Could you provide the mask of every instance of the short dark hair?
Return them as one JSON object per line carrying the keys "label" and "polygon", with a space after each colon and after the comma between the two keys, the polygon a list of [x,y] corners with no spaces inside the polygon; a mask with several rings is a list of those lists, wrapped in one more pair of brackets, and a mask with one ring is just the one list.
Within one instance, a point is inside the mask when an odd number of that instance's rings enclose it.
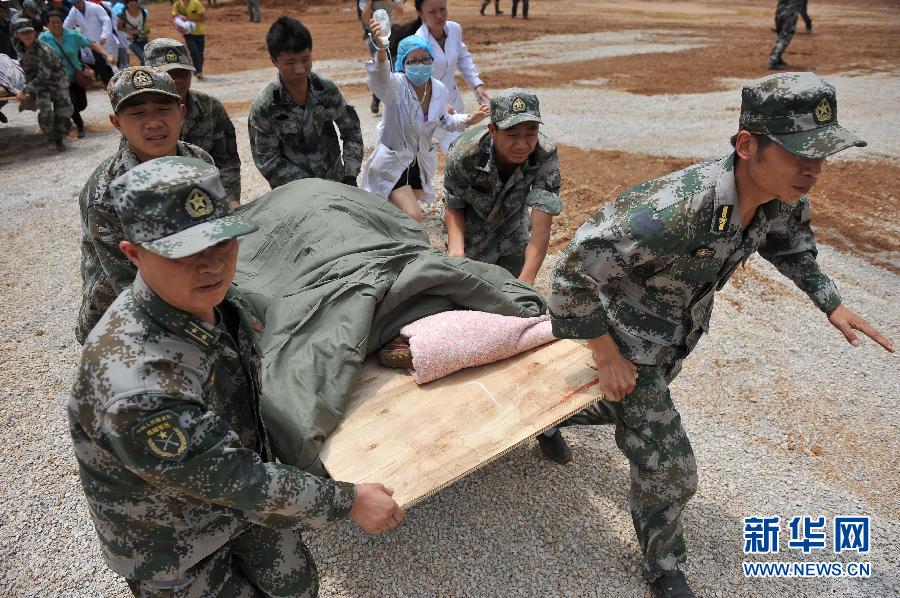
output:
{"label": "short dark hair", "polygon": [[171,103],[182,104],[181,100],[168,95],[157,93],[144,93],[135,95],[123,101],[115,112],[117,114],[123,110],[132,107],[144,104],[150,102],[151,100],[158,103]]}
{"label": "short dark hair", "polygon": [[61,19],[65,19],[62,13],[58,11],[54,10],[52,10],[46,13],[46,23],[49,23],[50,19],[57,17]]}
{"label": "short dark hair", "polygon": [[277,59],[281,53],[299,53],[312,49],[312,38],[308,29],[297,19],[283,15],[271,25],[266,37],[266,42],[269,54],[273,59]]}

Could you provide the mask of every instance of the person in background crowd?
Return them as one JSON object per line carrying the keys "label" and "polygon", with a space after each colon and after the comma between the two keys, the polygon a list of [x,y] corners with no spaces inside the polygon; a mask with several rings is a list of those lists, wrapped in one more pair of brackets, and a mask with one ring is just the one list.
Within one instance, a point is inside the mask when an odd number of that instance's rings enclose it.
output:
{"label": "person in background crowd", "polygon": [[[63,22],[63,27],[67,29],[77,29],[90,40],[103,47],[108,56],[115,57],[118,53],[118,43],[113,30],[111,19],[104,8],[96,4],[82,0],[75,0],[71,9]],[[113,75],[113,70],[103,55],[94,50],[85,48],[82,52],[82,62],[93,66],[94,70],[105,86],[108,84]]]}
{"label": "person in background crowd", "polygon": [[20,64],[25,74],[26,84],[25,88],[16,94],[21,103],[32,97],[37,103],[39,125],[48,142],[48,148],[60,151],[66,150],[63,140],[70,130],[71,124],[72,106],[68,93],[68,76],[57,54],[45,44],[37,39],[36,31],[30,18],[20,18],[13,21],[12,27],[16,37],[17,51],[20,57]]}
{"label": "person in background crowd", "polygon": [[393,74],[387,61],[387,53],[380,35],[380,26],[373,18],[369,23],[377,48],[376,59],[367,63],[369,87],[384,103],[384,115],[378,126],[378,135],[374,149],[368,160],[363,174],[362,187],[377,196],[388,200],[420,223],[424,217],[418,201],[433,202],[435,195],[430,183],[437,168],[437,159],[432,140],[436,128],[441,127],[451,131],[460,131],[485,119],[488,110],[486,106],[471,114],[449,114],[448,109],[449,92],[441,82],[431,77],[432,51],[428,42],[419,36],[412,35],[399,42],[395,66]]}
{"label": "person in background crowd", "polygon": [[[480,9],[480,13],[483,17],[485,14],[485,10],[492,0],[483,0]],[[495,15],[500,15],[504,13],[500,8],[500,0],[494,0]]]}
{"label": "person in background crowd", "polygon": [[229,203],[235,208],[240,207],[241,187],[241,161],[238,153],[235,130],[231,120],[221,102],[208,94],[191,89],[193,69],[186,47],[179,41],[167,38],[157,38],[148,43],[145,48],[147,65],[168,73],[175,82],[177,90],[185,107],[185,116],[179,139],[203,149],[211,155],[220,172],[220,177]]}
{"label": "person in background crowd", "polygon": [[47,28],[38,38],[57,53],[68,75],[69,87],[69,95],[73,108],[72,121],[76,124],[78,138],[83,138],[85,134],[85,125],[80,113],[87,107],[87,96],[86,91],[76,77],[76,71],[83,71],[85,68],[80,59],[81,49],[88,48],[102,56],[107,60],[112,59],[101,46],[90,40],[77,30],[63,28],[63,15],[52,10],[48,15]]}
{"label": "person in background crowd", "polygon": [[[266,37],[266,42],[271,61],[278,71],[276,79],[259,92],[252,105],[248,122],[251,150],[257,167],[273,189],[295,180],[306,178],[321,178],[356,186],[363,155],[363,138],[358,116],[353,106],[348,104],[335,84],[313,72],[312,47],[313,41],[309,30],[293,17],[281,17],[272,24]],[[335,127],[340,133],[341,149]]]}
{"label": "person in background crowd", "polygon": [[768,68],[770,70],[784,70],[788,65],[783,59],[783,55],[791,41],[796,31],[796,26],[798,17],[804,0],[778,0],[775,17],[777,35],[775,44],[770,54]]}
{"label": "person in background crowd", "polygon": [[148,41],[149,31],[147,24],[148,11],[144,7],[140,6],[137,0],[128,0],[124,9],[118,13],[118,28],[120,32],[124,33],[129,45],[129,47],[138,59],[141,65],[145,65],[145,58],[144,47]]}
{"label": "person in background crowd", "polygon": [[17,54],[14,47],[13,40],[14,36],[11,30],[11,25],[13,10],[10,0],[0,0],[0,53],[7,55],[10,59],[17,59]]}
{"label": "person in background crowd", "polygon": [[809,16],[808,11],[808,0],[803,0],[802,5],[800,11],[800,16],[803,20],[805,25],[806,31],[811,34],[813,30],[812,20]]}
{"label": "person in background crowd", "polygon": [[21,9],[17,11],[13,11],[11,15],[11,21],[21,18],[27,18],[32,21],[32,25],[38,35],[44,30],[44,21],[41,9],[36,0],[24,0],[21,4]]}
{"label": "person in background crowd", "polygon": [[[460,113],[465,111],[462,95],[456,83],[455,75],[458,69],[467,83],[473,89],[478,103],[483,105],[489,103],[490,97],[468,50],[462,39],[462,28],[458,23],[447,20],[447,0],[414,0],[420,26],[414,33],[427,40],[431,47],[433,58],[433,77],[441,82],[448,89],[450,104],[456,112]],[[440,130],[436,136],[444,153],[460,134]]]}
{"label": "person in background crowd", "polygon": [[[16,96],[24,89],[26,84],[25,75],[20,65],[6,54],[0,52],[0,97]],[[8,122],[7,117],[0,111],[0,123],[4,123]],[[8,103],[3,99],[0,103],[0,110]]]}
{"label": "person in background crowd", "polygon": [[206,33],[206,22],[205,10],[199,0],[175,0],[172,6],[172,18],[180,16],[194,23],[194,28],[192,32],[184,34],[185,44],[189,51],[192,63],[195,69],[195,76],[200,80],[204,79],[203,70]]}
{"label": "person in background crowd", "polygon": [[261,19],[260,0],[247,0],[248,15],[249,21],[259,23]]}
{"label": "person in background crowd", "polygon": [[[370,56],[374,56],[377,49],[371,38],[371,32],[368,24],[374,11],[381,9],[387,11],[392,27],[392,34],[397,30],[396,21],[397,16],[403,12],[402,7],[404,0],[363,0],[357,3],[357,15],[363,29],[363,38],[366,43],[369,50]],[[379,112],[380,101],[373,93],[370,108],[373,115]]]}
{"label": "person in background crowd", "polygon": [[[524,19],[528,19],[529,0],[521,0],[523,9],[522,11],[522,15]],[[516,18],[517,14],[517,10],[520,0],[512,0],[511,18]]]}

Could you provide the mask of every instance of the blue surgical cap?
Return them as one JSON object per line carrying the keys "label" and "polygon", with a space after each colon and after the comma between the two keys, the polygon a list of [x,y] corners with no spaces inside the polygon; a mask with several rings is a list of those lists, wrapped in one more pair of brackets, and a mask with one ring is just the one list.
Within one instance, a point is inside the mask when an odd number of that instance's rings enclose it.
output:
{"label": "blue surgical cap", "polygon": [[429,42],[425,39],[417,35],[412,35],[401,40],[398,46],[395,67],[395,72],[405,72],[405,61],[408,55],[413,51],[417,49],[423,49],[427,51],[430,58],[434,58],[432,49]]}

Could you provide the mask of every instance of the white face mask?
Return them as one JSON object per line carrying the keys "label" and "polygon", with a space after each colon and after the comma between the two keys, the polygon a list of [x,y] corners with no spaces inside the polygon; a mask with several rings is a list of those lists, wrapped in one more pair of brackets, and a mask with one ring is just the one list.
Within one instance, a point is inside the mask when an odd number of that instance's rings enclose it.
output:
{"label": "white face mask", "polygon": [[419,65],[409,65],[405,67],[405,72],[407,77],[412,84],[419,86],[424,84],[432,77],[432,65],[417,64]]}

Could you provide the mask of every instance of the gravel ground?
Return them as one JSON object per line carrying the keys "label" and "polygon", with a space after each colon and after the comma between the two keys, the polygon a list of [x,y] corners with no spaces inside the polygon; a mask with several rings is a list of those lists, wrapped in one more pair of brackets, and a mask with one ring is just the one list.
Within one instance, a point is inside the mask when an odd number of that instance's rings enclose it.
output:
{"label": "gravel ground", "polygon": [[[700,596],[900,596],[900,497],[897,401],[900,379],[896,358],[868,343],[852,349],[805,298],[762,259],[751,259],[720,295],[711,333],[690,358],[672,388],[696,451],[701,474],[699,491],[684,515],[691,558],[685,569]],[[10,160],[2,162],[4,219],[0,223],[0,372],[0,440],[9,453],[0,465],[0,594],[12,596],[125,596],[128,588],[103,563],[82,495],[66,426],[65,404],[79,350],[72,333],[80,295],[77,194],[94,165],[113,151],[118,141],[112,131],[71,142],[75,150],[59,156],[29,150],[15,162],[16,177],[10,177]],[[608,428],[579,427],[564,432],[575,450],[575,463],[562,468],[540,458],[534,445],[522,447],[410,510],[406,524],[390,533],[372,538],[346,522],[306,535],[322,575],[322,596],[434,595],[461,596],[511,595],[646,596],[627,504],[628,471]],[[613,92],[592,84],[580,90],[541,90],[550,136],[581,147],[679,155],[689,150],[701,159],[723,152],[721,141],[731,130],[710,123],[735,120],[736,93],[648,98]],[[872,561],[871,579],[744,580],[740,570],[743,516],[780,515],[783,519],[801,515],[871,515],[873,551],[865,557],[817,552],[807,556],[783,550],[779,560]],[[857,258],[822,246],[820,260],[841,287],[847,303],[877,323],[895,341],[900,340],[899,277]],[[841,119],[868,138],[875,153],[897,158],[896,115],[887,110],[899,87],[895,75],[831,77],[843,96]],[[246,101],[272,75],[270,70],[210,78],[199,86],[232,101]],[[268,188],[250,160],[245,115],[236,115],[247,202]],[[666,146],[675,130],[671,114],[695,120],[691,144]],[[11,139],[34,134],[33,115],[12,115]],[[580,109],[598,124],[577,132],[561,116]],[[375,129],[364,95],[355,96],[369,146]],[[320,73],[351,77],[349,64],[319,62]],[[89,117],[97,123],[106,110],[102,95],[93,93]],[[655,135],[612,136],[612,124],[632,132],[652,127]],[[856,149],[850,158],[871,154]]]}

